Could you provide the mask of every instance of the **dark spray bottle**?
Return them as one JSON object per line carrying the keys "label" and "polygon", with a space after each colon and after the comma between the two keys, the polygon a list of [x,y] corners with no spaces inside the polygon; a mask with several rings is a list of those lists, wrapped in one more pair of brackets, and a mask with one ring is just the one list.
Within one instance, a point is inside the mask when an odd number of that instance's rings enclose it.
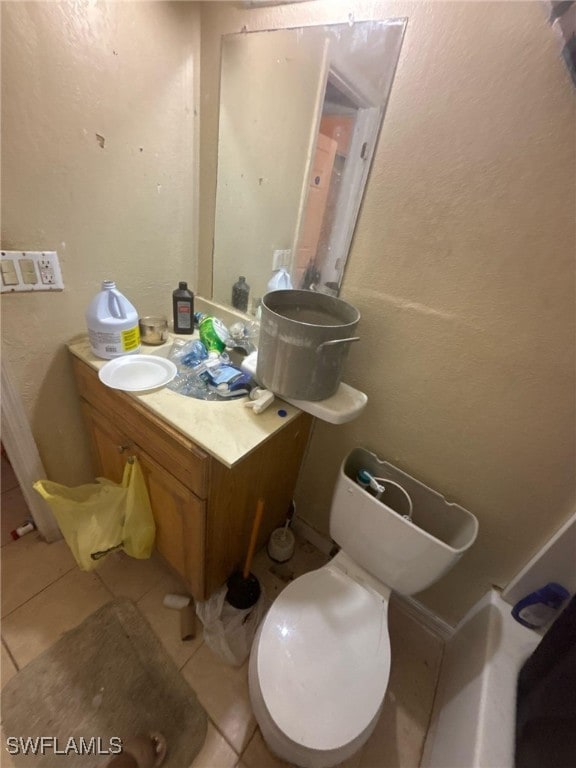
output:
{"label": "dark spray bottle", "polygon": [[179,282],[179,287],[172,293],[173,305],[173,316],[174,332],[178,334],[193,334],[194,330],[194,294],[188,288],[186,282]]}

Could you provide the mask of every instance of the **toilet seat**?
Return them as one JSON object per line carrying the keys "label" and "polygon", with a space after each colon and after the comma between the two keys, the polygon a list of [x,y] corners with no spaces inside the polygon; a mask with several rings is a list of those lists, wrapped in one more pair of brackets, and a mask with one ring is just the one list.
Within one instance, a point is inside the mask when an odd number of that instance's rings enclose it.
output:
{"label": "toilet seat", "polygon": [[291,740],[306,748],[325,751],[337,749],[354,740],[376,716],[381,706],[388,682],[390,667],[390,648],[387,626],[387,599],[375,591],[359,583],[331,563],[323,568],[304,575],[295,580],[276,598],[261,628],[257,652],[257,671],[263,700],[277,727]]}

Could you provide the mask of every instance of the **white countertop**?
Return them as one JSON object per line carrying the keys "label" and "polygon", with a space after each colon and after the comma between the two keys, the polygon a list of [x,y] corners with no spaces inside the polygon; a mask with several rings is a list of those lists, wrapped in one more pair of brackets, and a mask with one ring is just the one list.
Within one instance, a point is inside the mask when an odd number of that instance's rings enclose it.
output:
{"label": "white countertop", "polygon": [[[142,393],[127,393],[157,416],[189,438],[205,451],[227,466],[231,467],[298,416],[301,410],[277,398],[273,404],[261,414],[254,414],[253,410],[245,407],[247,396],[229,401],[205,401],[181,395],[164,387]],[[73,339],[68,345],[70,352],[96,370],[100,369],[107,361],[96,357],[91,352],[87,336]],[[170,347],[175,336],[171,334],[168,342],[160,346],[142,346],[139,353],[157,355]],[[285,416],[278,415],[280,410],[286,412]],[[187,341],[196,337],[183,336]]]}

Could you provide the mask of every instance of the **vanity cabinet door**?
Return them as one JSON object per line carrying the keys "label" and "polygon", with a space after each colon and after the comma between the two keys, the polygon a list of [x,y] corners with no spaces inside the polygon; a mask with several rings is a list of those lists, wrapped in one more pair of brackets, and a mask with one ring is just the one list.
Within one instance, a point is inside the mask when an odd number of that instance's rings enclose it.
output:
{"label": "vanity cabinet door", "polygon": [[137,454],[145,477],[156,525],[156,549],[166,561],[184,580],[196,600],[205,600],[204,584],[205,510],[205,502],[201,500],[144,452],[139,450]]}
{"label": "vanity cabinet door", "polygon": [[196,496],[127,436],[124,431],[113,424],[89,404],[83,401],[82,406],[84,417],[90,433],[94,455],[96,474],[116,482],[121,482],[125,464],[130,456],[136,456],[140,463],[146,482],[156,526],[155,547],[164,560],[182,577],[195,599],[205,600],[204,553],[205,541],[205,502]]}
{"label": "vanity cabinet door", "polygon": [[116,483],[121,482],[126,461],[129,455],[133,455],[134,447],[126,436],[93,408],[84,401],[80,401],[85,422],[89,430],[91,441],[94,461],[95,473],[97,477],[104,477]]}

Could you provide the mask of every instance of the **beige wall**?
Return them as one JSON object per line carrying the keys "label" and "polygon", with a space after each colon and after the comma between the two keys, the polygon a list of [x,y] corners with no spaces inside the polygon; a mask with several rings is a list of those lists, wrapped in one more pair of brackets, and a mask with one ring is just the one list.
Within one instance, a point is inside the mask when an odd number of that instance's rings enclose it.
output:
{"label": "beige wall", "polygon": [[[62,293],[2,295],[2,353],[16,378],[46,470],[52,479],[70,484],[93,477],[65,344],[75,334],[85,331],[84,312],[103,279],[112,279],[142,313],[171,312],[171,293],[181,279],[196,283],[197,200],[196,195],[197,116],[194,77],[199,51],[199,9],[192,3],[102,3],[2,2],[2,248],[58,251],[66,288]],[[104,149],[100,147],[95,134],[105,137]]]}
{"label": "beige wall", "polygon": [[[543,9],[539,3],[378,3],[356,3],[356,19],[408,15],[408,28],[386,116],[352,246],[341,295],[361,310],[361,343],[353,346],[344,380],[369,394],[368,410],[357,420],[343,427],[317,423],[297,489],[298,513],[326,534],[331,494],[339,462],[356,445],[367,447],[475,513],[481,525],[478,540],[451,573],[417,599],[452,623],[492,584],[503,585],[573,510],[575,455],[575,312],[574,291],[575,129],[574,91]],[[218,38],[224,32],[289,26],[309,22],[346,21],[351,3],[318,2],[248,11],[212,4],[202,10],[202,244],[210,244],[216,156]],[[203,290],[210,290],[208,247],[201,248]]]}
{"label": "beige wall", "polygon": [[[574,486],[574,92],[543,10],[539,3],[358,3],[356,19],[408,15],[407,33],[341,293],[361,310],[361,343],[352,349],[345,379],[369,394],[368,411],[354,423],[339,427],[317,424],[298,488],[298,513],[325,533],[337,464],[354,445],[364,445],[473,511],[481,522],[478,542],[454,570],[420,598],[448,621],[455,621],[490,583],[504,584],[572,509]],[[70,484],[92,476],[64,342],[84,328],[84,309],[104,278],[112,278],[142,311],[169,311],[171,289],[178,279],[196,280],[194,71],[198,28],[195,7],[187,3],[111,3],[107,5],[2,2],[2,247],[59,250],[66,288],[62,294],[31,294],[2,297],[2,352],[14,371],[49,476]],[[305,18],[321,22],[346,21],[351,4],[319,1],[257,11],[215,4],[203,8],[200,235],[198,286],[209,296],[216,170],[219,38],[223,32],[299,24]],[[97,144],[96,132],[106,138],[104,150]]]}

